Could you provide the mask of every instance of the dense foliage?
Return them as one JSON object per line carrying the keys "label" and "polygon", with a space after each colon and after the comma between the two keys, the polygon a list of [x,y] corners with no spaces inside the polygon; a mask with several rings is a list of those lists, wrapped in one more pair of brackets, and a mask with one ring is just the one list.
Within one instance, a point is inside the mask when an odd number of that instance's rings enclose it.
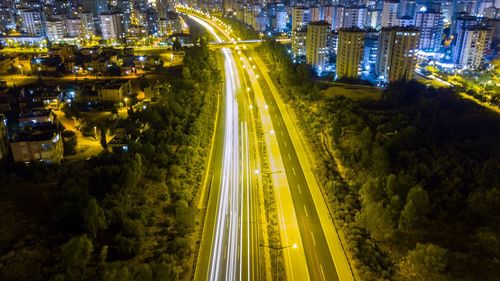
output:
{"label": "dense foliage", "polygon": [[243,40],[247,40],[258,39],[259,37],[259,33],[253,29],[253,28],[238,20],[233,17],[221,17],[220,19],[226,24],[231,27],[236,37],[238,37]]}
{"label": "dense foliage", "polygon": [[358,277],[363,280],[494,280],[498,275],[500,209],[500,119],[497,115],[473,103],[461,99],[450,89],[429,88],[415,82],[393,84],[385,90],[380,101],[366,100],[355,101],[341,96],[328,97],[322,96],[311,80],[308,72],[305,66],[291,65],[283,46],[270,41],[264,43],[259,49],[282,88],[283,95],[294,107],[305,132],[309,135],[320,161],[318,171],[324,191],[328,196],[337,227],[342,233]]}
{"label": "dense foliage", "polygon": [[[216,108],[216,98],[220,90],[220,73],[213,55],[203,40],[197,45],[186,50],[182,78],[160,85],[158,101],[150,104],[144,111],[131,112],[127,124],[148,124],[149,129],[143,132],[140,141],[131,145],[129,153],[121,154],[104,153],[87,161],[58,166],[14,166],[6,164],[1,174],[3,202],[0,206],[4,206],[8,203],[21,205],[24,197],[21,193],[35,192],[38,198],[33,198],[33,202],[43,202],[51,208],[39,209],[40,215],[29,220],[34,229],[28,233],[1,237],[0,280],[190,280],[192,265],[191,253],[193,249],[191,230],[192,222],[179,215],[179,210],[193,213],[193,202],[200,186]],[[5,233],[10,230],[4,225]]]}

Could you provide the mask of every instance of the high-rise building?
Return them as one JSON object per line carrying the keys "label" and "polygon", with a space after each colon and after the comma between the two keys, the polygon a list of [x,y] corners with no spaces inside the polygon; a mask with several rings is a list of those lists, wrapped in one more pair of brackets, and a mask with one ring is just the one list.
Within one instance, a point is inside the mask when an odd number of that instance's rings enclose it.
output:
{"label": "high-rise building", "polygon": [[346,78],[353,79],[357,79],[362,69],[361,64],[363,56],[364,48],[365,33],[362,29],[355,28],[349,29],[339,29],[338,34],[338,44],[336,60],[336,75],[337,79]]}
{"label": "high-rise building", "polygon": [[417,5],[415,0],[401,0],[400,4],[398,6],[398,17],[403,17],[408,16],[414,19],[417,11]]}
{"label": "high-rise building", "polygon": [[0,32],[6,32],[8,31],[16,28],[16,17],[15,10],[10,7],[6,6],[0,6]]}
{"label": "high-rise building", "polygon": [[95,24],[93,16],[93,14],[88,12],[81,12],[83,13],[79,13],[78,15],[81,20],[83,28],[83,32],[82,37],[85,36],[91,36],[95,35],[96,31]]}
{"label": "high-rise building", "polygon": [[398,18],[398,22],[397,26],[405,27],[414,26],[415,26],[415,18],[413,18],[410,16],[403,16]]}
{"label": "high-rise building", "polygon": [[446,0],[441,3],[441,7],[440,12],[443,13],[444,18],[444,22],[449,23],[451,22],[452,18],[453,9],[452,5],[452,1],[448,1]]}
{"label": "high-rise building", "polygon": [[107,1],[105,0],[87,0],[85,1],[81,1],[82,6],[84,10],[92,13],[95,18],[96,18],[102,13],[103,13],[107,12],[108,8]]}
{"label": "high-rise building", "polygon": [[311,14],[310,9],[303,7],[292,7],[292,25],[291,27],[292,31],[298,29],[305,28],[310,21],[311,17]]}
{"label": "high-rise building", "polygon": [[416,27],[420,29],[419,48],[421,50],[438,52],[441,46],[443,30],[443,17],[442,13],[436,12],[418,12],[416,18]]}
{"label": "high-rise building", "polygon": [[398,25],[398,11],[399,1],[395,0],[385,0],[383,3],[382,11],[381,16],[381,27],[389,27]]}
{"label": "high-rise building", "polygon": [[453,62],[458,65],[459,62],[459,58],[462,48],[464,41],[465,30],[472,27],[481,26],[481,21],[479,18],[462,14],[458,14],[460,15],[456,15],[455,19],[452,23],[452,29],[451,31],[454,37],[453,44]]}
{"label": "high-rise building", "polygon": [[331,25],[332,30],[338,30],[338,29],[343,27],[344,23],[344,19],[345,7],[339,5],[329,6],[328,10],[325,10],[325,21],[329,22]]}
{"label": "high-rise building", "polygon": [[377,28],[380,26],[381,22],[381,11],[379,10],[369,9],[367,12],[366,20],[365,22],[365,26],[369,28]]}
{"label": "high-rise building", "polygon": [[353,6],[355,7],[351,7],[345,8],[344,15],[344,20],[343,27],[346,28],[363,28],[365,24],[367,13],[367,8],[362,6]]}
{"label": "high-rise building", "polygon": [[377,61],[377,56],[379,37],[379,32],[374,29],[370,29],[365,32],[364,51],[363,56],[362,71],[365,71],[371,75],[375,74],[375,69]]}
{"label": "high-rise building", "polygon": [[302,29],[297,29],[292,31],[292,36],[291,40],[292,50],[293,54],[298,57],[302,57],[305,56],[306,52],[306,39],[307,33],[306,28]]}
{"label": "high-rise building", "polygon": [[25,10],[21,12],[22,16],[22,25],[23,29],[28,35],[29,36],[45,36],[45,22],[46,24],[45,16],[44,12],[40,11],[32,10]]}
{"label": "high-rise building", "polygon": [[65,36],[65,35],[67,28],[65,25],[64,21],[58,19],[54,19],[52,20],[48,20],[46,23],[46,35],[49,41],[52,42],[56,42],[62,40]]}
{"label": "high-rise building", "polygon": [[316,5],[310,8],[311,13],[310,11],[311,16],[310,17],[310,21],[318,21],[323,20],[321,13],[321,10],[319,6]]}
{"label": "high-rise building", "polygon": [[100,15],[101,29],[102,38],[105,40],[120,40],[125,38],[125,31],[123,25],[123,15],[119,13],[105,13]]}
{"label": "high-rise building", "polygon": [[475,70],[479,69],[483,66],[484,62],[484,54],[489,48],[491,41],[491,30],[487,28],[481,27],[470,27],[463,30],[462,40],[462,44],[455,49],[454,56],[455,63],[460,67],[466,69]]}
{"label": "high-rise building", "polygon": [[325,21],[319,21],[310,23],[307,28],[306,45],[306,62],[316,68],[321,70],[324,66],[326,62],[327,48],[326,49],[327,37],[327,32],[329,29],[329,24]]}
{"label": "high-rise building", "polygon": [[286,29],[287,21],[287,14],[284,8],[285,7],[278,7],[278,9],[276,12],[275,19],[276,17],[276,23],[275,30],[278,32],[282,32]]}
{"label": "high-rise building", "polygon": [[67,31],[67,36],[70,37],[79,37],[83,35],[84,33],[84,28],[82,20],[78,17],[68,17],[65,22],[65,26]]}
{"label": "high-rise building", "polygon": [[257,31],[266,31],[269,26],[269,18],[263,9],[255,18],[253,26],[253,29]]}
{"label": "high-rise building", "polygon": [[494,6],[491,6],[484,9],[484,16],[485,18],[494,19],[500,18],[500,9]]}
{"label": "high-rise building", "polygon": [[419,31],[414,28],[393,27],[391,28],[383,28],[381,31],[379,40],[376,70],[380,78],[386,81],[391,82],[402,80],[409,80],[412,78],[416,62],[416,55],[418,43]]}

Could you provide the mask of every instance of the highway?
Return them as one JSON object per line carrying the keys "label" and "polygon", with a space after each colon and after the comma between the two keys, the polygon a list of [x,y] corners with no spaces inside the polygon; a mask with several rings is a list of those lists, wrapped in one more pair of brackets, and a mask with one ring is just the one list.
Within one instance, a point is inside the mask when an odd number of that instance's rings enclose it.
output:
{"label": "highway", "polygon": [[[247,115],[239,112],[244,106],[238,103],[242,95],[240,77],[232,52],[227,48],[221,49],[224,60],[224,95],[217,135],[215,145],[211,186],[205,221],[195,274],[195,280],[258,280],[255,266],[256,262],[251,253],[256,246],[255,229],[252,206],[253,167],[251,163],[250,141]],[[195,21],[204,27],[220,42],[222,41],[213,28],[197,17],[189,16]]]}
{"label": "highway", "polygon": [[[268,85],[269,81],[265,80],[261,83],[262,93],[269,111],[274,129],[285,171],[291,196],[296,215],[301,238],[306,258],[310,280],[325,280],[332,281],[339,280],[329,249],[315,205],[310,192],[308,183],[306,179],[285,122],[273,95],[270,94],[270,90]],[[262,78],[264,73],[260,72],[262,65],[258,64],[258,69]],[[254,52],[252,58],[257,58]],[[255,65],[257,65],[253,59]]]}
{"label": "highway", "polygon": [[[287,280],[353,280],[352,273],[328,212],[325,201],[313,174],[310,154],[305,147],[304,141],[297,132],[296,123],[291,119],[274,83],[269,76],[267,68],[255,52],[248,56],[238,50],[241,60],[249,78],[251,87],[254,91],[259,114],[262,121],[269,158],[273,183],[277,200],[282,244],[273,248],[284,251]],[[212,21],[206,20],[230,41],[231,37]]]}

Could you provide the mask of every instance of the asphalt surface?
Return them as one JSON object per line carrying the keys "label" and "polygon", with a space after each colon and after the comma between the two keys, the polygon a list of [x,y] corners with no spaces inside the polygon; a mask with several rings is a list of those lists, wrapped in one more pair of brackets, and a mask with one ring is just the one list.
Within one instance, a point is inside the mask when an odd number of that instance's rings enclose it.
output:
{"label": "asphalt surface", "polygon": [[325,280],[332,281],[339,280],[335,267],[319,218],[315,205],[308,187],[307,182],[289,133],[274,97],[270,92],[270,87],[264,79],[261,79],[261,85],[266,102],[268,107],[282,157],[297,218],[308,267],[311,280]]}
{"label": "asphalt surface", "polygon": [[[255,234],[256,236],[254,213],[252,206],[253,201],[253,175],[251,149],[249,135],[248,123],[251,122],[244,102],[245,96],[241,90],[240,75],[230,49],[221,49],[224,59],[225,89],[223,98],[224,102],[221,106],[216,136],[213,163],[213,174],[210,186],[210,192],[205,222],[195,274],[195,280],[257,280],[258,272],[255,266],[255,259],[252,253],[256,243]],[[210,31],[215,32],[200,21],[195,20]]]}

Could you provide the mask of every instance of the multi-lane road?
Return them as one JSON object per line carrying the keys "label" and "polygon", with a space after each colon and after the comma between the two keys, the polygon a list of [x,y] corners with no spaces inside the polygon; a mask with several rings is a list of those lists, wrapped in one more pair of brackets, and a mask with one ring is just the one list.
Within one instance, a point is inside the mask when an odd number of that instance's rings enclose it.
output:
{"label": "multi-lane road", "polygon": [[[256,105],[262,122],[274,186],[276,191],[282,244],[273,248],[284,251],[286,272],[286,277],[290,280],[352,280],[352,274],[327,211],[325,203],[309,166],[302,164],[308,161],[295,127],[278,95],[276,87],[269,76],[268,71],[256,53],[248,54],[238,52],[239,59],[238,64],[240,70],[247,69],[241,74],[237,69],[233,54],[229,49],[223,48],[226,89],[224,126],[225,130],[224,143],[218,145],[215,153],[223,152],[223,157],[215,161],[214,171],[217,170],[217,161],[221,163],[222,170],[220,175],[215,171],[212,188],[221,187],[217,192],[211,192],[207,213],[207,220],[201,244],[196,273],[196,280],[263,280],[263,276],[258,276],[258,252],[254,207],[252,203],[254,199],[252,182],[255,178],[251,172],[255,168],[259,172],[259,166],[252,152],[252,137],[248,136],[248,132],[255,133],[247,127],[253,127],[250,115],[251,102],[241,89],[254,90]],[[195,17],[196,21],[206,27],[220,43],[219,34],[230,42],[231,36],[209,19]],[[239,181],[231,181],[225,178],[237,178],[234,166],[238,166],[240,170]],[[213,202],[215,198],[219,199],[216,211]],[[228,167],[233,167],[230,172],[225,172]],[[216,213],[216,220],[209,218]],[[232,130],[240,130],[238,134]]]}
{"label": "multi-lane road", "polygon": [[[221,49],[224,62],[224,89],[222,107],[214,145],[213,171],[210,182],[211,187],[206,214],[206,218],[194,280],[258,280],[255,260],[252,254],[256,246],[256,233],[254,221],[252,182],[254,177],[252,160],[253,154],[250,147],[249,124],[251,120],[241,99],[245,96],[241,86],[240,77],[232,51],[226,47]],[[213,28],[199,18],[191,16],[192,19],[207,29],[217,41],[223,42]]]}

